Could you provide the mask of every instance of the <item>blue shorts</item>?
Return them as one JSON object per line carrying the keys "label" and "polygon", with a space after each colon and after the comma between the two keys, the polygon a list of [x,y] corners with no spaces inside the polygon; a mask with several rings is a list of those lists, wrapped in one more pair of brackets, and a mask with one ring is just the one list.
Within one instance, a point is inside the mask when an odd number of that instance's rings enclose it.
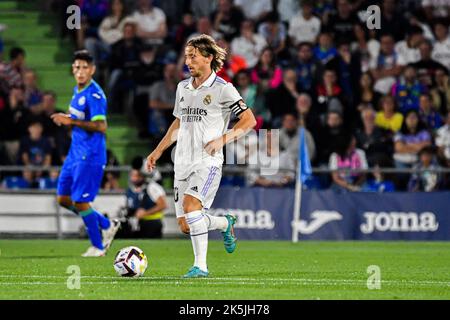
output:
{"label": "blue shorts", "polygon": [[104,166],[105,165],[88,163],[84,161],[70,162],[72,161],[65,161],[58,180],[57,193],[58,196],[71,196],[72,201],[80,203],[92,202],[95,198],[101,186],[103,176]]}

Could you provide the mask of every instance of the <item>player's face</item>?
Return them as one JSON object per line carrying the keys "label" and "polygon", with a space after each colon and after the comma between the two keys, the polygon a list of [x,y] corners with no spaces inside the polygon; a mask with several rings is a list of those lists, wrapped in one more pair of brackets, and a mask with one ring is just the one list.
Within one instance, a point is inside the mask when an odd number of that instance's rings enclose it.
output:
{"label": "player's face", "polygon": [[185,63],[189,69],[191,76],[195,78],[200,77],[209,71],[212,58],[210,57],[204,57],[197,49],[190,46],[187,46],[185,50]]}
{"label": "player's face", "polygon": [[78,85],[86,85],[92,78],[95,72],[95,67],[93,64],[89,64],[87,61],[81,60],[75,60],[75,61],[72,66],[73,73],[76,81]]}

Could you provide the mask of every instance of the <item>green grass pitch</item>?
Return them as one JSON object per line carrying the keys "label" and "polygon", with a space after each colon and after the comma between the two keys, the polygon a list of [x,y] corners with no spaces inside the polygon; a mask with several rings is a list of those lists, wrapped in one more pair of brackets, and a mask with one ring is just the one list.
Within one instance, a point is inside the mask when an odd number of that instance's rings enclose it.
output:
{"label": "green grass pitch", "polygon": [[[0,299],[450,299],[450,243],[438,242],[302,242],[295,244],[284,242],[240,241],[236,252],[228,255],[219,241],[210,241],[208,256],[210,278],[186,280],[181,278],[193,262],[191,243],[187,240],[115,240],[108,256],[99,258],[81,258],[80,254],[89,246],[87,240],[0,240]],[[114,256],[119,249],[133,244],[144,250],[149,260],[149,267],[142,278],[121,278],[116,275],[112,265]],[[369,290],[367,286],[367,267],[375,264],[381,269],[381,288]],[[70,265],[79,266],[81,273],[80,289],[69,290],[67,286],[68,275],[67,270]]]}

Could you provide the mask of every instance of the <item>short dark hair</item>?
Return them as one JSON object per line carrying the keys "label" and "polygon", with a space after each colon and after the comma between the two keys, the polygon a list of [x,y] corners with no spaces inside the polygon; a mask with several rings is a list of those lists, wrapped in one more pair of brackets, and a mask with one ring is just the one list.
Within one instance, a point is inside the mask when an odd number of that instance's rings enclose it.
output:
{"label": "short dark hair", "polygon": [[426,146],[424,146],[418,153],[418,155],[419,157],[424,154],[435,155],[436,153],[435,147],[434,147],[430,145]]}
{"label": "short dark hair", "polygon": [[10,60],[14,60],[21,55],[25,56],[25,50],[19,47],[14,47],[12,48],[11,49],[9,53],[10,59]]}
{"label": "short dark hair", "polygon": [[54,91],[50,90],[47,90],[43,92],[43,96],[49,95],[53,97],[55,100],[56,98],[56,93]]}
{"label": "short dark hair", "polygon": [[92,55],[90,54],[88,50],[84,49],[83,50],[79,50],[74,52],[73,58],[73,62],[77,61],[75,60],[80,60],[85,61],[90,64],[92,64],[94,60]]}

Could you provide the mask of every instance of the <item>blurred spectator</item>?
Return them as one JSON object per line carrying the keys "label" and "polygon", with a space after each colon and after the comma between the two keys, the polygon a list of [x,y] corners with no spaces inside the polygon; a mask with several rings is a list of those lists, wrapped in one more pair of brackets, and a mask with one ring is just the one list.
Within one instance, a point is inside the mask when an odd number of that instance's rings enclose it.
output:
{"label": "blurred spectator", "polygon": [[262,90],[273,89],[279,87],[283,80],[283,73],[282,69],[278,66],[275,55],[272,49],[266,47],[261,53],[258,62],[251,72],[251,76],[252,82],[258,85]]}
{"label": "blurred spectator", "polygon": [[352,10],[352,7],[349,0],[336,0],[336,7],[337,11],[329,17],[328,21],[325,26],[325,29],[330,32],[334,33],[336,42],[345,39],[350,42],[354,40],[354,33],[353,31],[354,25],[359,23],[358,17],[356,15]]}
{"label": "blurred spectator", "polygon": [[320,33],[318,37],[318,42],[313,51],[314,53],[314,57],[318,60],[324,65],[330,60],[336,56],[337,55],[337,51],[334,45],[332,37],[330,33],[325,31]]}
{"label": "blurred spectator", "polygon": [[49,176],[47,177],[42,177],[38,179],[38,185],[40,190],[52,190],[57,189],[58,180],[59,176],[59,172],[56,170],[50,170],[49,172]]}
{"label": "blurred spectator", "polygon": [[265,18],[272,10],[272,0],[260,0],[256,1],[252,0],[234,0],[235,6],[241,9],[245,16],[247,18],[251,19],[257,23],[265,19]]}
{"label": "blurred spectator", "polygon": [[313,15],[314,2],[309,0],[302,0],[301,3],[301,10],[294,16],[290,19],[289,23],[289,27],[288,34],[292,41],[295,46],[302,42],[310,42],[314,43],[320,31],[321,25],[321,20]]}
{"label": "blurred spectator", "polygon": [[422,0],[422,6],[424,10],[427,21],[431,21],[435,18],[446,18],[450,17],[450,4],[448,1],[444,0]]}
{"label": "blurred spectator", "polygon": [[[176,27],[174,39],[175,43],[174,44],[174,49],[178,52],[183,49],[183,47],[185,44],[187,40],[190,35],[196,32],[196,22],[192,13],[193,12],[187,12],[183,14],[183,16],[181,24]],[[201,19],[207,20],[210,25],[209,20],[207,17],[203,18]]]}
{"label": "blurred spectator", "polygon": [[217,0],[191,0],[191,9],[196,19],[198,20],[203,17],[208,17],[216,10],[217,6]]}
{"label": "blurred spectator", "polygon": [[262,117],[265,122],[269,122],[271,117],[270,112],[265,104],[264,99],[259,90],[256,84],[251,83],[250,74],[248,70],[240,70],[236,75],[233,81],[233,83],[243,99],[246,103],[252,110],[257,117]]}
{"label": "blurred spectator", "polygon": [[77,44],[78,48],[82,48],[86,45],[85,40],[92,37],[94,38],[98,38],[98,29],[103,19],[107,16],[109,5],[109,1],[105,0],[84,0],[81,5],[82,24],[80,29],[77,29]]}
{"label": "blurred spectator", "polygon": [[375,122],[378,127],[395,132],[399,131],[401,129],[403,121],[403,115],[396,111],[396,102],[392,96],[383,96],[380,101],[380,111],[376,113],[376,118]]}
{"label": "blurred spectator", "polygon": [[[351,43],[351,50],[353,54],[357,54],[359,57],[361,65],[361,72],[365,73],[370,70],[371,61],[377,57],[380,49],[380,42],[374,38],[374,31],[367,32],[364,25],[359,24],[354,25],[355,41]],[[373,35],[369,38],[369,34]]]}
{"label": "blurred spectator", "polygon": [[322,24],[323,25],[327,25],[328,22],[331,14],[335,11],[334,5],[331,1],[327,0],[318,0],[314,1],[314,5],[315,4],[313,12],[316,16],[320,17]]}
{"label": "blurred spectator", "polygon": [[266,40],[260,35],[254,32],[254,23],[250,20],[245,20],[241,26],[240,32],[240,36],[233,39],[231,43],[231,53],[243,57],[246,61],[247,67],[252,68],[256,65],[261,54],[263,49],[267,46]]}
{"label": "blurred spectator", "polygon": [[[205,34],[210,36],[217,41],[218,40],[224,36],[219,32],[213,29],[210,18],[208,17],[202,17],[197,20],[196,28],[196,32],[190,34],[186,41],[188,41],[192,38],[193,38],[202,34]],[[184,51],[180,56],[180,58],[184,58]]]}
{"label": "blurred spectator", "polygon": [[394,136],[395,150],[394,157],[396,168],[411,168],[418,159],[418,154],[421,149],[426,146],[431,145],[431,136],[420,119],[418,112],[414,110],[410,110],[406,115],[401,130]]}
{"label": "blurred spectator", "polygon": [[247,65],[246,61],[243,57],[233,53],[230,53],[230,47],[229,43],[226,39],[222,38],[217,41],[217,44],[227,52],[226,59],[224,62],[222,69],[217,72],[218,76],[223,78],[226,82],[231,82],[233,78],[239,71],[247,69]]}
{"label": "blurred spectator", "polygon": [[419,172],[413,173],[411,177],[408,184],[408,192],[415,192],[419,191],[426,192],[430,192],[439,190],[442,184],[442,174],[439,172],[433,171],[441,169],[435,158],[435,152],[433,146],[424,146],[419,152],[419,163],[414,166],[414,169],[419,170]]}
{"label": "blurred spectator", "polygon": [[41,123],[33,121],[30,124],[28,128],[29,136],[22,138],[20,143],[18,164],[29,166],[29,165],[40,166],[51,166],[51,146],[47,138],[43,134],[43,127]]}
{"label": "blurred spectator", "polygon": [[381,7],[381,15],[380,24],[383,28],[377,30],[379,39],[383,34],[388,33],[394,36],[395,41],[401,41],[404,37],[409,26],[407,21],[403,18],[402,13],[396,10],[396,0],[383,0]]}
{"label": "blurred spectator", "polygon": [[2,184],[2,187],[6,189],[33,189],[37,187],[37,183],[36,182],[33,175],[33,172],[29,170],[24,170],[22,176],[9,176],[5,178]]}
{"label": "blurred spectator", "polygon": [[138,10],[134,12],[131,16],[137,23],[137,36],[139,37],[146,43],[157,45],[161,45],[167,35],[166,15],[161,9],[153,6],[153,0],[138,0]]}
{"label": "blurred spectator", "polygon": [[[295,174],[296,162],[289,152],[280,152],[279,144],[277,143],[275,133],[271,130],[267,130],[265,135],[263,134],[259,137],[261,138],[258,159],[258,163],[249,165],[249,170],[247,170],[247,183],[249,186],[272,187],[280,187],[293,186]],[[288,169],[291,171],[278,170],[281,169]]]}
{"label": "blurred spectator", "polygon": [[280,15],[280,19],[283,23],[288,24],[291,19],[296,15],[297,15],[300,9],[300,2],[297,0],[278,0],[277,5],[277,11]]}
{"label": "blurred spectator", "polygon": [[355,104],[356,106],[360,106],[361,104],[369,106],[374,110],[378,108],[380,100],[382,96],[380,93],[373,90],[374,81],[372,76],[370,72],[366,72],[361,75],[359,82],[359,86],[355,93],[355,99],[356,97]]}
{"label": "blurred spectator", "polygon": [[290,69],[285,69],[283,76],[283,80],[282,84],[278,87],[274,89],[268,90],[266,93],[266,107],[270,110],[271,116],[271,123],[274,128],[278,128],[281,126],[282,118],[285,114],[290,113],[295,113],[295,104],[296,99],[300,94],[296,87],[296,75],[294,70]]}
{"label": "blurred spectator", "polygon": [[414,63],[420,60],[420,52],[418,48],[419,44],[424,40],[423,33],[422,29],[417,26],[411,26],[407,31],[405,40],[400,41],[396,43],[395,47],[395,51],[397,54],[399,59],[403,64],[407,64]]}
{"label": "blurred spectator", "polygon": [[[360,149],[356,148],[356,139],[352,136],[343,135],[336,140],[336,145],[335,149],[336,151],[331,154],[329,160],[329,170],[348,169],[368,169],[367,159],[364,151]],[[333,182],[332,188],[339,191],[345,190],[348,191],[361,191],[361,185],[366,181],[366,174],[364,173],[337,171],[331,174]]]}
{"label": "blurred spectator", "polygon": [[315,161],[318,165],[328,164],[330,155],[334,151],[334,147],[337,140],[342,138],[341,136],[345,135],[347,130],[344,126],[343,117],[339,112],[335,111],[331,111],[327,113],[325,125],[318,131],[317,137],[315,137],[317,154]]}
{"label": "blurred spectator", "polygon": [[377,192],[381,193],[386,192],[395,192],[395,185],[393,181],[387,177],[389,176],[384,173],[379,169],[389,167],[391,162],[390,159],[380,157],[374,164],[373,168],[373,172],[369,175],[367,181],[362,187],[361,192]]}
{"label": "blurred spectator", "polygon": [[177,75],[176,64],[170,63],[165,65],[164,70],[164,79],[156,82],[152,85],[150,94],[149,105],[150,110],[148,115],[149,121],[148,131],[155,137],[162,137],[166,132],[173,118],[172,114],[175,101],[175,94],[177,85],[179,81]]}
{"label": "blurred spectator", "polygon": [[217,9],[212,13],[210,18],[213,23],[213,28],[225,36],[229,40],[237,36],[239,32],[239,28],[241,24],[245,17],[241,10],[235,7],[232,0],[218,0]]}
{"label": "blurred spectator", "polygon": [[450,167],[450,111],[449,111],[446,116],[446,121],[444,125],[440,128],[437,130],[436,135],[435,143],[438,148],[438,155],[443,159],[445,159],[445,163],[447,164],[447,167]]}
{"label": "blurred spectator", "polygon": [[292,63],[292,68],[296,69],[297,79],[297,85],[299,90],[305,92],[312,94],[315,89],[318,82],[322,74],[322,66],[320,62],[314,58],[313,54],[312,45],[307,42],[299,44],[297,53],[296,57]]}
{"label": "blurred spectator", "polygon": [[391,90],[391,94],[397,101],[399,107],[399,111],[404,114],[408,111],[412,109],[417,110],[419,109],[419,96],[425,93],[426,89],[418,80],[416,75],[416,71],[412,65],[407,65],[403,71],[402,76],[393,86]]}
{"label": "blurred spectator", "polygon": [[392,134],[387,130],[377,127],[375,123],[375,119],[376,115],[374,110],[369,107],[365,107],[361,112],[363,127],[357,130],[355,136],[358,148],[362,149],[365,152],[369,165],[373,166],[381,158],[390,158],[393,151],[392,138]]}
{"label": "blurred spectator", "polygon": [[371,72],[376,82],[375,83],[374,89],[379,92],[383,94],[387,94],[396,80],[396,77],[400,75],[402,68],[403,63],[395,52],[394,49],[394,44],[395,44],[393,36],[389,34],[381,35],[380,44],[380,51],[377,57],[373,59],[370,65]]}
{"label": "blurred spectator", "polygon": [[447,70],[441,68],[436,70],[435,76],[436,86],[430,91],[433,101],[434,108],[439,111],[442,115],[446,115],[449,110],[450,112],[450,85],[449,74]]}
{"label": "blurred spectator", "polygon": [[343,115],[346,110],[342,103],[343,97],[343,91],[338,82],[337,76],[335,70],[331,69],[328,69],[324,71],[322,78],[322,82],[318,85],[316,90],[317,102],[318,110],[320,114],[324,114],[330,111],[334,111],[338,112]]}
{"label": "blurred spectator", "polygon": [[24,72],[24,78],[23,76],[25,89],[24,95],[25,93],[25,102],[26,106],[32,110],[35,108],[33,107],[42,102],[42,92],[38,89],[37,84],[37,78],[36,74],[33,70],[29,69]]}
{"label": "blurred spectator", "polygon": [[[299,143],[299,129],[301,125],[298,121],[296,115],[292,114],[286,114],[283,118],[282,126],[279,133],[280,144],[279,144],[281,152],[285,152],[289,153],[292,158],[298,159]],[[314,160],[316,150],[315,149],[315,143],[313,138],[310,132],[305,128],[305,136],[306,144],[308,149],[308,153],[310,160]]]}
{"label": "blurred spectator", "polygon": [[276,56],[281,57],[283,52],[286,48],[287,32],[285,25],[279,21],[279,16],[277,12],[271,12],[268,16],[264,23],[261,23],[258,28],[258,33],[265,38],[268,45],[274,52]]}
{"label": "blurred spectator", "polygon": [[167,204],[165,198],[166,195],[164,190],[160,185],[153,181],[146,183],[144,175],[140,170],[132,169],[129,175],[129,186],[126,192],[127,202],[126,208],[128,218],[134,218],[138,219],[139,227],[139,232],[134,235],[143,238],[161,238],[163,225],[162,221]]}
{"label": "blurred spectator", "polygon": [[10,49],[9,55],[10,61],[9,63],[3,62],[0,63],[0,82],[4,81],[7,88],[2,88],[0,85],[0,91],[4,90],[3,91],[8,94],[10,89],[13,87],[19,87],[23,86],[23,74],[25,66],[25,51],[21,48],[15,47]]}
{"label": "blurred spectator", "polygon": [[300,126],[304,127],[309,131],[316,135],[319,130],[320,124],[320,120],[316,111],[312,109],[312,100],[310,96],[306,93],[301,93],[296,100],[296,108],[298,116]]}
{"label": "blurred spectator", "polygon": [[[106,170],[103,177],[101,185],[103,190],[112,191],[122,191],[122,189],[119,184],[120,174],[120,172]],[[106,157],[107,159],[106,166],[109,167],[113,167],[120,166],[120,164],[117,158],[113,152],[109,149],[107,149],[106,153],[107,153]]]}
{"label": "blurred spectator", "polygon": [[126,12],[124,6],[123,0],[113,0],[111,3],[111,8],[108,16],[104,18],[99,26],[98,34],[99,38],[92,37],[85,39],[85,47],[92,55],[96,63],[106,60],[110,54],[112,45],[122,39],[123,35],[123,25],[125,21]]}
{"label": "blurred spectator", "polygon": [[425,40],[420,43],[419,47],[421,58],[419,61],[413,64],[414,68],[416,68],[420,82],[429,89],[435,85],[435,74],[438,69],[445,69],[445,67],[440,63],[432,59],[431,55],[432,51],[432,44],[427,40]]}
{"label": "blurred spectator", "polygon": [[443,123],[442,118],[439,113],[434,110],[432,106],[432,100],[430,94],[421,94],[419,100],[419,106],[420,104],[419,112],[421,120],[426,126],[429,131],[433,132],[442,126]]}
{"label": "blurred spectator", "polygon": [[442,20],[438,20],[434,25],[434,33],[436,40],[433,46],[432,59],[442,64],[450,71],[450,44],[449,25],[449,21],[445,22]]}

